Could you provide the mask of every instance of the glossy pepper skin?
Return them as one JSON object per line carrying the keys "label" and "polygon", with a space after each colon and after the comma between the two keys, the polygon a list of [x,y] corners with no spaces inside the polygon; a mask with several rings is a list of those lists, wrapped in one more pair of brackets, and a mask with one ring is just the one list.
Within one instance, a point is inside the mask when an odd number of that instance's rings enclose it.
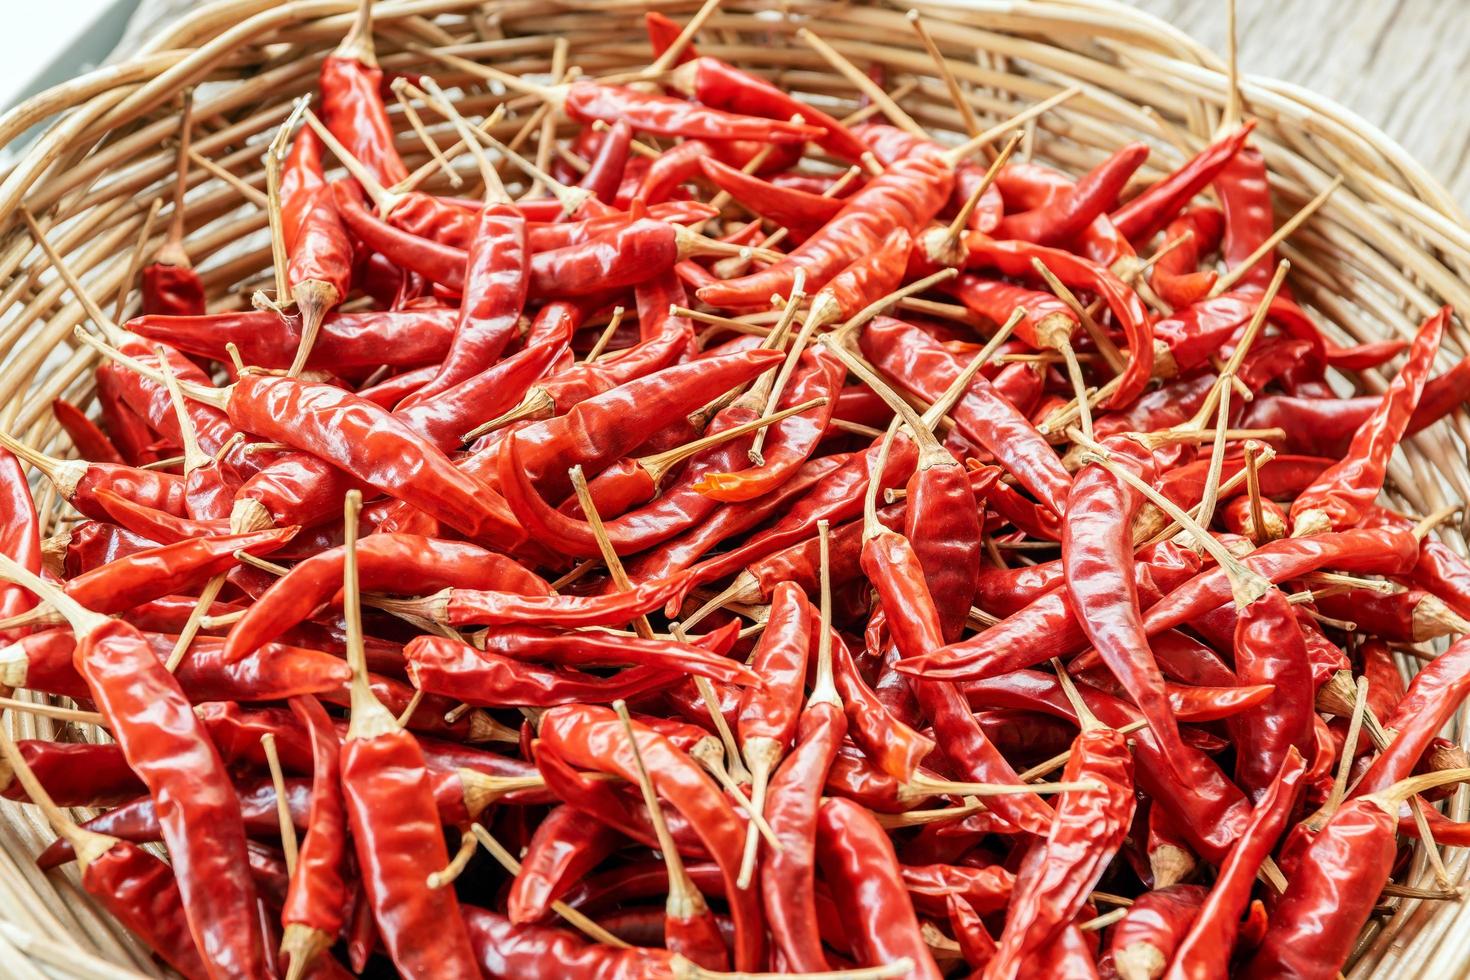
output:
{"label": "glossy pepper skin", "polygon": [[406,977],[475,979],[479,974],[452,887],[429,887],[424,868],[442,869],[449,861],[422,750],[409,732],[393,730],[365,738],[348,736],[341,749],[342,790],[357,860],[379,933],[395,965]]}
{"label": "glossy pepper skin", "polygon": [[[343,911],[348,901],[348,887],[344,865],[347,846],[347,821],[341,787],[341,751],[337,732],[321,703],[312,696],[291,698],[291,711],[306,730],[312,746],[313,767],[310,812],[280,919],[289,936],[294,929],[317,933],[321,942],[330,942],[343,927]],[[296,949],[292,955],[305,955],[305,950]]]}
{"label": "glossy pepper skin", "polygon": [[263,973],[264,944],[255,910],[255,890],[246,870],[245,837],[239,806],[221,759],[176,683],[139,634],[121,621],[111,620],[84,636],[77,645],[75,659],[98,707],[107,718],[129,764],[152,794],[179,884],[191,934],[210,967],[210,976],[258,977]]}

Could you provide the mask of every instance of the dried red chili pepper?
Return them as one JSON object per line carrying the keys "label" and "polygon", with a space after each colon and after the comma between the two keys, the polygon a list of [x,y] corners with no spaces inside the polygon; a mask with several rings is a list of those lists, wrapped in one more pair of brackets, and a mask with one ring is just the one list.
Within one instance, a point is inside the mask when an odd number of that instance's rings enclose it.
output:
{"label": "dried red chili pepper", "polygon": [[[1132,242],[1143,243],[1164,227],[1207,185],[1216,179],[1241,150],[1254,127],[1254,122],[1247,122],[1238,129],[1214,142],[1173,172],[1112,213],[1111,218],[1120,233]],[[1274,262],[1268,259],[1261,267],[1268,270],[1274,267]]]}
{"label": "dried red chili pepper", "polygon": [[887,835],[868,811],[850,801],[838,798],[825,800],[817,814],[817,856],[842,916],[849,923],[859,960],[871,964],[895,963],[907,958],[911,965],[905,976],[938,979],[941,973],[924,938],[906,893],[900,867]]}
{"label": "dried red chili pepper", "polygon": [[38,594],[67,617],[79,637],[75,655],[76,665],[130,765],[152,794],[177,878],[191,934],[214,975],[257,977],[263,970],[264,946],[244,852],[245,836],[238,803],[221,760],[177,684],[138,632],[124,622],[104,618],[23,570],[9,558],[0,558],[0,568],[7,578]]}
{"label": "dried red chili pepper", "polygon": [[305,728],[312,747],[313,767],[310,812],[281,917],[283,928],[282,955],[290,957],[293,971],[302,972],[326,950],[342,929],[348,896],[343,862],[347,845],[347,825],[340,782],[340,748],[337,732],[321,704],[311,696],[290,699],[291,711]]}
{"label": "dried red chili pepper", "polygon": [[395,148],[393,132],[380,94],[383,76],[377,61],[373,40],[371,0],[361,0],[352,29],[335,50],[323,63],[318,85],[322,100],[322,114],[327,126],[337,138],[382,184],[391,186],[407,178],[408,172]]}
{"label": "dried red chili pepper", "polygon": [[1147,144],[1136,142],[1126,145],[1112,154],[1081,178],[1073,188],[1032,210],[1009,214],[1003,218],[993,234],[998,238],[1015,239],[1045,245],[1063,246],[1071,242],[1100,215],[1115,207],[1119,196],[1132,175],[1146,160],[1150,152]]}
{"label": "dried red chili pepper", "polygon": [[1219,277],[1211,269],[1200,270],[1200,257],[1214,252],[1219,245],[1224,229],[1224,215],[1219,209],[1207,206],[1190,207],[1168,223],[1164,230],[1165,244],[1180,242],[1156,260],[1150,273],[1149,283],[1162,299],[1175,309],[1189,306],[1205,298]]}
{"label": "dried red chili pepper", "polygon": [[1133,978],[1153,978],[1161,976],[1173,958],[1174,952],[1196,918],[1209,890],[1199,885],[1172,885],[1147,892],[1137,897],[1108,935],[1108,947],[1104,959],[1119,976]]}
{"label": "dried red chili pepper", "polygon": [[1293,501],[1291,512],[1293,536],[1315,534],[1328,529],[1336,530],[1355,524],[1365,508],[1380,491],[1389,458],[1400,439],[1416,406],[1451,312],[1446,306],[1425,321],[1416,335],[1408,360],[1389,386],[1376,410],[1359,428],[1344,459],[1335,464]]}
{"label": "dried red chili pepper", "polygon": [[613,828],[574,807],[562,805],[553,809],[538,826],[521,859],[521,869],[516,875],[507,898],[507,912],[513,922],[528,923],[540,920],[550,911],[552,902],[563,897],[618,846],[619,836]]}
{"label": "dried red chili pepper", "polygon": [[[713,782],[689,757],[671,746],[662,736],[634,725],[638,745],[659,795],[687,818],[699,838],[722,869],[735,923],[735,968],[745,970],[762,960],[764,940],[760,911],[752,892],[734,887],[745,833],[739,818]],[[550,710],[543,716],[539,736],[549,747],[577,765],[636,779],[636,770],[628,740],[614,714],[606,709],[585,705],[567,705]]]}
{"label": "dried red chili pepper", "polygon": [[1262,865],[1280,838],[1298,796],[1307,767],[1300,754],[1290,748],[1284,758],[1280,769],[1263,792],[1249,822],[1221,868],[1214,885],[1184,937],[1178,939],[1177,952],[1170,958],[1168,977],[1172,980],[1218,976],[1226,970],[1236,942],[1238,923],[1249,901],[1251,889]]}

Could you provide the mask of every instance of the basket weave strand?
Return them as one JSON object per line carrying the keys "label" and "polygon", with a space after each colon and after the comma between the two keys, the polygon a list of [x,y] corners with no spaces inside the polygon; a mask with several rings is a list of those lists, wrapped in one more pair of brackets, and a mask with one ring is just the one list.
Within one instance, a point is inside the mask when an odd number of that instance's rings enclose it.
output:
{"label": "basket weave strand", "polygon": [[[295,97],[313,89],[321,61],[350,27],[355,0],[225,0],[200,6],[162,31],[136,56],[51,89],[0,117],[0,146],[48,119],[49,127],[0,179],[0,428],[60,456],[73,452],[48,412],[51,399],[90,400],[92,354],[70,338],[86,315],[29,237],[18,211],[23,204],[105,310],[133,285],[124,281],[145,216],[154,200],[172,201],[180,94],[196,85],[194,149],[258,190],[265,188],[261,152]],[[1222,60],[1171,26],[1112,0],[959,0],[918,5],[983,125],[994,124],[1074,83],[1085,92],[1041,117],[1028,144],[1036,158],[1074,172],[1090,167],[1127,140],[1145,138],[1155,149],[1139,180],[1152,180],[1204,145],[1219,123],[1229,88]],[[1292,286],[1330,335],[1344,344],[1411,334],[1418,321],[1445,301],[1470,313],[1470,228],[1445,190],[1385,135],[1344,108],[1285,83],[1248,77],[1241,91],[1270,171],[1280,221],[1341,174],[1347,182],[1280,250],[1293,263]],[[374,31],[385,70],[419,69],[464,90],[464,111],[480,114],[510,97],[475,84],[415,48],[444,49],[518,74],[547,75],[558,38],[569,44],[570,62],[590,76],[643,66],[650,60],[641,15],[652,5],[682,21],[694,3],[425,0],[379,0]],[[964,124],[899,6],[869,2],[727,0],[698,36],[700,48],[843,112],[857,108],[856,92],[794,33],[806,25],[859,65],[882,65],[887,90],[908,89],[902,107],[939,138],[958,142]],[[71,870],[42,875],[32,858],[53,837],[35,810],[0,801],[0,962],[16,976],[123,977],[161,975],[143,948],[86,897]],[[270,276],[265,213],[236,187],[196,166],[188,173],[186,245],[208,288],[212,308],[236,308]],[[1393,899],[1347,973],[1350,977],[1455,976],[1470,970],[1470,904]],[[1388,499],[1407,512],[1427,513],[1470,498],[1470,419],[1461,412],[1408,440],[1390,468]],[[16,737],[96,739],[99,733],[13,711],[6,719]],[[400,150],[412,169],[429,156],[394,108]],[[40,490],[44,536],[69,518],[51,491]],[[1465,355],[1467,339],[1457,332],[1446,337],[1439,370]],[[1421,848],[1402,884],[1433,884]],[[1470,872],[1470,853],[1454,850],[1444,859],[1456,881]],[[1352,380],[1369,393],[1382,391],[1386,377],[1372,371]],[[157,249],[172,209],[165,203],[147,247]],[[1466,542],[1457,528],[1436,532],[1463,554]],[[500,125],[502,138],[519,130],[525,111]],[[442,146],[455,141],[446,124],[429,127]],[[1450,806],[1451,817],[1466,817],[1462,792]],[[426,187],[448,187],[438,175]]]}

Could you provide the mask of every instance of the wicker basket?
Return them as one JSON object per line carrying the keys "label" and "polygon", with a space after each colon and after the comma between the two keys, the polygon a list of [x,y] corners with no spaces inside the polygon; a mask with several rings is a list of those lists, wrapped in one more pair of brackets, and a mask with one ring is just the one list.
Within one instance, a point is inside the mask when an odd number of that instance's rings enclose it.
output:
{"label": "wicker basket", "polygon": [[[196,165],[189,172],[187,244],[217,307],[239,305],[270,269],[260,153],[294,97],[313,88],[321,60],[349,27],[354,0],[226,0],[200,6],[133,58],[45,92],[0,118],[0,146],[42,121],[55,119],[0,183],[0,427],[62,456],[70,453],[47,408],[53,397],[89,398],[91,353],[70,340],[85,314],[34,246],[18,213],[24,203],[106,309],[126,293],[135,244],[153,201],[172,195],[180,92],[196,85],[194,149],[237,177],[233,183]],[[1242,91],[1272,172],[1277,207],[1289,215],[1341,172],[1347,183],[1281,250],[1293,263],[1293,288],[1340,341],[1407,336],[1421,318],[1445,301],[1470,312],[1470,229],[1442,187],[1380,132],[1341,107],[1284,83],[1249,78]],[[1149,179],[1200,147],[1218,122],[1228,89],[1221,59],[1167,25],[1111,0],[972,0],[920,5],[928,25],[983,122],[999,121],[1075,82],[1086,92],[1041,117],[1030,146],[1037,157],[1079,172],[1128,139],[1143,138],[1155,145]],[[647,63],[641,0],[491,0],[380,0],[375,31],[385,68],[431,70],[443,83],[466,82],[409,47],[445,47],[516,73],[548,73],[563,38],[569,63],[595,75]],[[961,120],[900,8],[882,3],[728,0],[699,35],[702,50],[779,78],[784,87],[852,106],[853,89],[793,33],[804,23],[859,64],[884,65],[888,90],[905,89],[904,108],[933,132],[960,130]],[[0,807],[0,974],[19,977],[160,975],[143,948],[84,896],[71,870],[42,875],[31,859],[53,837],[34,810],[5,802]],[[1470,904],[1392,899],[1393,914],[1376,919],[1349,976],[1462,976],[1470,967]],[[1392,502],[1420,514],[1470,497],[1470,420],[1461,413],[1410,440],[1390,471]],[[10,713],[17,736],[76,739],[99,737],[72,724]],[[400,124],[400,148],[412,166],[428,157],[408,126]],[[50,525],[67,517],[48,490],[37,501]],[[1446,339],[1442,368],[1466,351],[1466,339],[1458,333]],[[466,104],[477,113],[499,98],[473,87]],[[1470,854],[1446,855],[1452,876],[1465,878]],[[1423,884],[1426,863],[1421,851],[1405,883]],[[1381,391],[1383,376],[1352,378],[1368,391]],[[695,4],[676,1],[666,11],[686,18]],[[1461,533],[1446,528],[1444,538],[1463,551]],[[1451,815],[1465,817],[1462,792]]]}

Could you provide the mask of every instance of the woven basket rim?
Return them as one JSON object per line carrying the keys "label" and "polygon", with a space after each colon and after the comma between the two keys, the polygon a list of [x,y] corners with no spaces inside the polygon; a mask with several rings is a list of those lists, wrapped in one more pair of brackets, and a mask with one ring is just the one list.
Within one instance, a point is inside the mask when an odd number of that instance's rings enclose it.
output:
{"label": "woven basket rim", "polygon": [[[131,248],[150,194],[171,188],[171,177],[150,177],[130,195],[54,191],[51,180],[65,182],[67,165],[83,165],[98,129],[128,129],[109,120],[128,113],[163,132],[174,94],[231,62],[259,66],[267,44],[285,39],[281,64],[266,59],[265,72],[308,62],[331,48],[350,25],[356,0],[215,0],[197,5],[127,58],[43,91],[0,115],[0,147],[45,122],[47,126],[0,176],[0,298],[0,364],[0,429],[29,432],[40,446],[56,435],[39,411],[55,393],[84,390],[88,354],[52,350],[83,314],[32,250],[19,216],[24,202],[42,219],[59,202],[85,203],[59,236],[71,257],[98,250],[96,285],[119,278],[107,260]],[[1443,300],[1470,311],[1470,226],[1445,186],[1391,138],[1341,103],[1290,83],[1251,73],[1240,80],[1247,113],[1259,117],[1278,201],[1288,211],[1321,187],[1335,169],[1348,177],[1347,187],[1285,249],[1314,307],[1347,335],[1403,333]],[[1011,38],[997,58],[1025,66],[1014,80],[1028,95],[996,89],[1018,107],[1084,64],[1098,76],[1131,88],[1126,95],[1098,83],[1087,92],[1088,113],[1070,104],[1041,127],[1038,148],[1084,160],[1108,126],[1148,133],[1164,157],[1177,162],[1180,142],[1199,147],[1200,128],[1226,100],[1225,60],[1184,32],[1120,0],[728,0],[710,24],[758,24],[756,11],[782,9],[820,23],[828,40],[861,53],[886,44],[894,64],[908,56],[910,36],[883,38],[880,29],[915,6],[949,48],[962,44],[952,38]],[[87,901],[71,873],[45,878],[30,868],[31,841],[50,839],[30,810],[0,802],[0,897],[34,896],[35,911],[0,913],[0,961],[42,965],[54,976],[154,975],[132,941],[90,912],[67,910]],[[1348,973],[1352,977],[1458,973],[1470,968],[1470,910],[1463,904],[1403,900]],[[1470,421],[1461,410],[1454,419],[1413,438],[1391,477],[1405,506],[1470,497],[1464,447],[1470,444]],[[491,6],[507,24],[542,18],[556,29],[600,16],[624,19],[649,8],[687,16],[697,0],[507,0]],[[431,20],[479,6],[476,0],[379,0],[374,7],[378,41],[395,52],[402,37],[432,38]],[[248,215],[221,225],[240,193],[216,180],[209,195],[190,199],[190,208],[219,218],[188,241],[207,254],[260,228]],[[221,290],[252,270],[249,256],[209,267],[207,282]],[[1180,121],[1150,122],[1130,92],[1155,93],[1164,116],[1181,105]],[[765,51],[805,84],[827,70],[796,57],[784,61]],[[1456,879],[1470,877],[1470,849],[1445,858]],[[545,61],[534,45],[505,45],[517,60]],[[1447,337],[1446,358],[1468,350],[1464,330]],[[930,97],[928,115],[943,125],[946,101]],[[284,95],[265,91],[248,105],[278,105]],[[1381,390],[1385,378],[1371,371],[1361,379],[1368,391]],[[214,134],[196,141],[202,152],[230,142]],[[615,61],[622,53],[615,30],[603,54]],[[1462,554],[1466,546],[1458,528],[1442,534]],[[1412,879],[1424,879],[1423,849],[1419,847]],[[1452,816],[1465,817],[1465,793],[1458,793]],[[1050,62],[1035,57],[1041,47],[1058,53]],[[37,506],[51,512],[49,495]]]}

